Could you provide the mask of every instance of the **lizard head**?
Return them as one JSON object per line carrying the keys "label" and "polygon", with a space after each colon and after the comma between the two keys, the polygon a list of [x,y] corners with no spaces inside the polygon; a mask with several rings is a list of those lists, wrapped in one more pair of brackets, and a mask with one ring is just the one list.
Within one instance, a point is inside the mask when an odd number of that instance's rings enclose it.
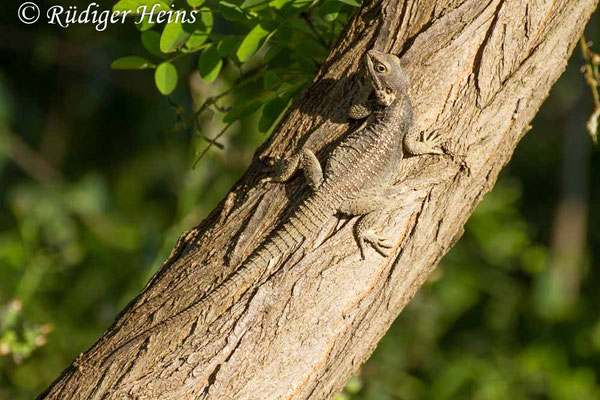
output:
{"label": "lizard head", "polygon": [[389,53],[385,53],[374,50],[370,50],[367,54],[366,59],[367,68],[371,83],[377,99],[378,104],[382,106],[390,106],[397,98],[408,92],[410,82],[408,77],[401,67],[400,59],[396,55]]}

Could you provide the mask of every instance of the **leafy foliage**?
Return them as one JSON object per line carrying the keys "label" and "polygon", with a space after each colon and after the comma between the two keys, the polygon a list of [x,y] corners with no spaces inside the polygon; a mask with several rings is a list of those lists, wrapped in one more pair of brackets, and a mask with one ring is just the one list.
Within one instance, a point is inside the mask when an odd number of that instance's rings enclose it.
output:
{"label": "leafy foliage", "polygon": [[142,57],[136,56],[125,56],[127,57],[120,58],[116,60],[111,64],[111,68],[116,69],[126,70],[147,69],[151,69],[156,67],[156,65]]}
{"label": "leafy foliage", "polygon": [[[113,64],[114,69],[135,69],[156,68],[155,80],[156,86],[163,95],[171,95],[176,88],[178,72],[175,61],[183,57],[197,56],[197,70],[202,79],[209,84],[219,79],[226,82],[224,94],[218,96],[219,104],[211,98],[211,104],[204,103],[205,99],[198,99],[196,108],[191,111],[191,118],[181,115],[179,127],[197,131],[196,119],[205,111],[221,114],[223,122],[232,123],[260,112],[259,130],[266,133],[270,130],[290,103],[292,98],[309,83],[349,16],[359,4],[354,0],[250,0],[210,1],[192,0],[187,2],[187,7],[175,8],[173,12],[195,13],[195,23],[184,23],[180,20],[167,23],[162,26],[142,26],[141,40],[149,55],[159,59],[152,63],[138,56],[129,56],[116,60]],[[114,10],[128,10],[133,13],[140,7],[148,5],[146,0],[123,0],[115,5]],[[263,78],[264,86],[252,85],[252,96],[226,96],[230,93],[239,94],[248,83]]]}

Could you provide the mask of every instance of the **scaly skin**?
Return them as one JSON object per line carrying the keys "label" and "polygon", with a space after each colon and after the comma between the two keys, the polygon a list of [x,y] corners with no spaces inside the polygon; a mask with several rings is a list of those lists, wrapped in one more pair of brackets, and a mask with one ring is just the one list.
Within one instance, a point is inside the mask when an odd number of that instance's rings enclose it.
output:
{"label": "scaly skin", "polygon": [[265,179],[265,181],[284,181],[291,177],[297,169],[302,169],[313,192],[291,215],[285,222],[275,229],[240,267],[207,295],[181,312],[166,319],[116,347],[105,362],[112,360],[116,354],[131,348],[167,326],[176,324],[180,321],[203,317],[206,324],[210,323],[242,296],[248,288],[274,272],[280,260],[295,252],[310,235],[318,231],[323,224],[337,213],[361,217],[355,226],[356,239],[363,259],[367,243],[380,253],[385,254],[390,245],[381,237],[375,234],[374,227],[381,213],[392,205],[383,196],[383,190],[389,185],[399,161],[403,158],[403,146],[415,154],[435,153],[441,155],[441,150],[435,148],[436,140],[418,141],[414,134],[408,134],[412,124],[413,111],[408,93],[409,79],[401,69],[399,59],[394,55],[371,50],[366,57],[367,68],[376,100],[370,99],[364,106],[353,106],[351,117],[360,118],[369,116],[364,127],[350,134],[332,153],[327,163],[324,175],[318,160],[310,150],[304,149],[289,159],[278,177]]}

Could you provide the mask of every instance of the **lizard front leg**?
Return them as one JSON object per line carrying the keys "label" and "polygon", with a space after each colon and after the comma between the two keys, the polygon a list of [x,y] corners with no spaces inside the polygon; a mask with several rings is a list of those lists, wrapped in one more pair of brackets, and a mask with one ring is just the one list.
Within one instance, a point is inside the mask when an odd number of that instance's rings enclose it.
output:
{"label": "lizard front leg", "polygon": [[443,150],[440,147],[441,138],[439,134],[435,133],[430,134],[421,138],[418,131],[411,129],[406,135],[404,139],[404,146],[408,153],[412,155],[435,154],[444,154]]}
{"label": "lizard front leg", "polygon": [[363,119],[369,116],[372,112],[375,107],[374,100],[368,98],[373,90],[368,84],[364,84],[359,79],[360,90],[359,88],[358,92],[352,100],[352,103],[348,111],[348,117],[356,120]]}
{"label": "lizard front leg", "polygon": [[361,216],[354,228],[355,237],[361,254],[361,258],[365,260],[366,243],[368,243],[379,253],[383,256],[387,256],[387,249],[393,247],[386,240],[375,232],[375,227],[385,210],[389,209],[391,205],[391,201],[382,196],[372,195],[367,195],[352,199],[347,200],[339,207],[338,211],[343,214],[351,216]]}
{"label": "lizard front leg", "polygon": [[315,191],[319,188],[323,180],[323,173],[319,161],[313,152],[309,149],[303,148],[300,152],[287,159],[283,160],[283,164],[275,177],[264,178],[262,182],[284,182],[290,179],[295,172],[300,168],[303,172],[306,180],[310,188]]}

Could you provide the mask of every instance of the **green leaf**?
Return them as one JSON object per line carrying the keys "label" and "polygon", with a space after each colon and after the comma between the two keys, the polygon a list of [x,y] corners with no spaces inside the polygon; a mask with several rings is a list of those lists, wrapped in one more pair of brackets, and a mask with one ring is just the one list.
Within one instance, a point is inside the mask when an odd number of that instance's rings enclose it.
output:
{"label": "green leaf", "polygon": [[269,2],[269,6],[275,8],[279,10],[282,8],[287,4],[293,1],[294,0],[273,0]]}
{"label": "green leaf", "polygon": [[265,89],[268,90],[272,89],[279,85],[281,83],[281,79],[279,77],[274,71],[270,70],[268,71],[267,71],[263,77],[263,84]]}
{"label": "green leaf", "polygon": [[157,24],[154,22],[148,22],[150,21],[150,17],[149,16],[145,16],[139,22],[139,19],[136,19],[135,28],[142,32],[149,30]]}
{"label": "green leaf", "polygon": [[187,0],[187,2],[191,7],[196,8],[201,6],[205,1],[206,0]]}
{"label": "green leaf", "polygon": [[246,8],[250,8],[258,6],[261,6],[268,7],[268,2],[264,0],[244,0],[240,7],[245,9]]}
{"label": "green leaf", "polygon": [[237,36],[227,36],[220,40],[217,46],[217,49],[220,56],[225,57],[231,55],[239,45],[241,41],[241,38]]}
{"label": "green leaf", "polygon": [[[155,14],[159,11],[170,11],[171,9],[167,1],[156,0],[122,0],[113,5],[113,11],[128,12],[130,16],[143,14],[144,12],[149,13],[153,9]],[[149,16],[145,16],[140,23],[139,18],[135,18],[135,25],[138,30],[145,31],[153,27],[156,23],[156,18],[152,18],[152,23]]]}
{"label": "green leaf", "polygon": [[167,24],[164,28],[162,34],[160,38],[160,50],[164,53],[171,53],[176,51],[186,42],[193,32],[190,28],[188,24],[185,25],[180,22],[173,22]]}
{"label": "green leaf", "polygon": [[258,100],[253,100],[249,102],[249,103],[237,106],[236,106],[224,116],[223,121],[225,123],[233,122],[237,120],[245,117],[252,114],[258,110],[262,106],[262,102]]}
{"label": "green leaf", "polygon": [[307,7],[314,3],[314,0],[293,0],[292,3],[293,6],[298,9],[305,7]]}
{"label": "green leaf", "polygon": [[163,62],[156,68],[155,75],[155,82],[158,89],[163,95],[168,95],[173,92],[177,84],[178,76],[177,71],[174,65],[169,62]]}
{"label": "green leaf", "polygon": [[111,69],[120,70],[138,70],[155,68],[155,64],[142,57],[136,56],[126,56],[113,61],[111,65]]}
{"label": "green leaf", "polygon": [[336,0],[342,3],[350,5],[351,6],[358,7],[361,5],[355,0]]}
{"label": "green leaf", "polygon": [[211,33],[214,24],[214,20],[212,11],[208,8],[205,7],[199,10],[200,18],[197,22],[195,27],[196,31],[201,31],[208,34]]}
{"label": "green leaf", "polygon": [[163,10],[167,11],[172,10],[166,2],[159,0],[122,0],[113,5],[113,11],[129,11],[131,15],[136,15],[141,14],[144,12],[150,12],[154,8],[154,13]]}
{"label": "green leaf", "polygon": [[350,394],[357,394],[362,389],[364,385],[360,378],[357,376],[353,376],[346,384],[344,391]]}
{"label": "green leaf", "polygon": [[329,12],[331,13],[327,13],[322,16],[324,20],[328,22],[332,22],[334,21],[338,18],[339,14],[339,12]]}
{"label": "green leaf", "polygon": [[221,1],[218,5],[219,10],[224,19],[231,21],[244,21],[247,19],[245,14],[243,10],[238,6],[234,4],[229,3],[225,1]]}
{"label": "green leaf", "polygon": [[267,132],[275,123],[283,112],[287,107],[290,102],[290,98],[286,97],[277,97],[264,105],[261,116],[258,123],[259,131],[263,132]]}
{"label": "green leaf", "polygon": [[339,0],[327,0],[318,8],[317,13],[321,17],[328,22],[334,21],[339,15],[339,13],[343,5]]}
{"label": "green leaf", "polygon": [[198,49],[200,47],[205,43],[209,36],[212,30],[214,23],[213,15],[211,11],[207,8],[203,8],[199,10],[198,9],[200,17],[197,21],[193,26],[193,33],[186,42],[186,48],[190,50]]}
{"label": "green leaf", "polygon": [[163,53],[160,50],[160,39],[161,35],[155,31],[149,30],[141,33],[141,41],[144,48],[150,53],[158,57],[164,57]]}
{"label": "green leaf", "polygon": [[316,67],[315,60],[312,59],[307,57],[298,57],[296,61],[298,62],[298,67],[307,75],[311,75],[315,73]]}
{"label": "green leaf", "polygon": [[260,42],[270,33],[260,25],[262,24],[257,24],[246,36],[238,49],[236,54],[239,60],[242,62],[246,61],[249,58],[259,49]]}
{"label": "green leaf", "polygon": [[185,47],[189,50],[199,50],[205,43],[209,36],[208,34],[201,32],[194,32],[187,41],[186,40]]}
{"label": "green leaf", "polygon": [[221,70],[223,63],[222,59],[218,53],[217,46],[213,43],[207,48],[202,52],[198,60],[198,68],[200,75],[204,81],[209,82],[213,82],[218,76]]}
{"label": "green leaf", "polygon": [[269,63],[278,54],[279,54],[282,49],[282,47],[278,46],[271,46],[265,53],[262,60],[262,63],[265,64]]}

